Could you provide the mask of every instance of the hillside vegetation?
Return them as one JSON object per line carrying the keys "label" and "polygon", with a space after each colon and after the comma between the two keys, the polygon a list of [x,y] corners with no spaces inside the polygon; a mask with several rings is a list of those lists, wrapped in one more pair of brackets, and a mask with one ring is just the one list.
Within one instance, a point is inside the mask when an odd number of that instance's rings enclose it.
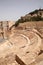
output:
{"label": "hillside vegetation", "polygon": [[34,21],[43,21],[43,9],[39,9],[35,10],[26,15],[21,17],[21,18],[16,21],[15,26],[16,27],[20,24],[18,23],[23,23],[29,21],[27,22],[31,21],[29,22]]}

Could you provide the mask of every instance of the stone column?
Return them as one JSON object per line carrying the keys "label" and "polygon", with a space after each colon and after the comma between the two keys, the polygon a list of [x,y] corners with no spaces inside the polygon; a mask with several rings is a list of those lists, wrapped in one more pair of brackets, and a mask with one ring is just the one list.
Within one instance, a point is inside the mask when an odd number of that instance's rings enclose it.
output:
{"label": "stone column", "polygon": [[9,35],[8,36],[9,26],[9,22],[8,21],[4,21],[3,23],[4,31],[4,38],[7,39]]}

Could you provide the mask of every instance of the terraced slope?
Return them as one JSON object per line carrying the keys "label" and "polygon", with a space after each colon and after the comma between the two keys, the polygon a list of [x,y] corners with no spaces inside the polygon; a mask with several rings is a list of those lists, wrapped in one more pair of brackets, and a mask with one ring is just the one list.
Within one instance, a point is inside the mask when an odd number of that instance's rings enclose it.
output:
{"label": "terraced slope", "polygon": [[[22,64],[22,65],[25,64],[25,65],[28,65],[34,62],[38,56],[39,54],[41,49],[40,47],[42,43],[41,42],[43,41],[41,40],[40,36],[36,33],[34,31],[27,31],[27,30],[25,30],[23,31],[22,29],[21,32],[20,31],[17,32],[17,31],[10,36],[9,39],[6,40],[3,44],[0,45],[0,65],[21,65]],[[20,60],[18,61],[18,60]],[[19,61],[20,61],[20,62]],[[22,63],[23,63],[23,64]]]}

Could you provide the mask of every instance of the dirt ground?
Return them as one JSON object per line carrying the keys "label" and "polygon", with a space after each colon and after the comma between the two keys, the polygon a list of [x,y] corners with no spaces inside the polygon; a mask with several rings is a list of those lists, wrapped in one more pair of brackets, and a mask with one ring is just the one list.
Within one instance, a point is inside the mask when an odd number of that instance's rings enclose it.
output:
{"label": "dirt ground", "polygon": [[[43,31],[42,27],[41,29],[34,29],[36,28],[29,29],[25,28],[27,29],[23,28],[23,30],[20,30],[16,28],[17,29],[12,28],[11,32],[9,36],[10,37],[8,37],[4,39],[0,39],[3,41],[0,41],[0,65],[43,65],[43,35],[42,37],[43,33],[42,31]],[[8,33],[8,32],[7,31],[7,33]]]}

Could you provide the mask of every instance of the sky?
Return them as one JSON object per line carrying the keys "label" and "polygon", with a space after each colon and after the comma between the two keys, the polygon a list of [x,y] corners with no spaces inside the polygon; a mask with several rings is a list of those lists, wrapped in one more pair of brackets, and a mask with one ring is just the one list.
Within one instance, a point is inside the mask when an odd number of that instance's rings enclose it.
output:
{"label": "sky", "polygon": [[22,16],[23,16],[36,9],[43,8],[43,0],[0,0],[0,20],[12,20],[16,21],[17,20]]}

